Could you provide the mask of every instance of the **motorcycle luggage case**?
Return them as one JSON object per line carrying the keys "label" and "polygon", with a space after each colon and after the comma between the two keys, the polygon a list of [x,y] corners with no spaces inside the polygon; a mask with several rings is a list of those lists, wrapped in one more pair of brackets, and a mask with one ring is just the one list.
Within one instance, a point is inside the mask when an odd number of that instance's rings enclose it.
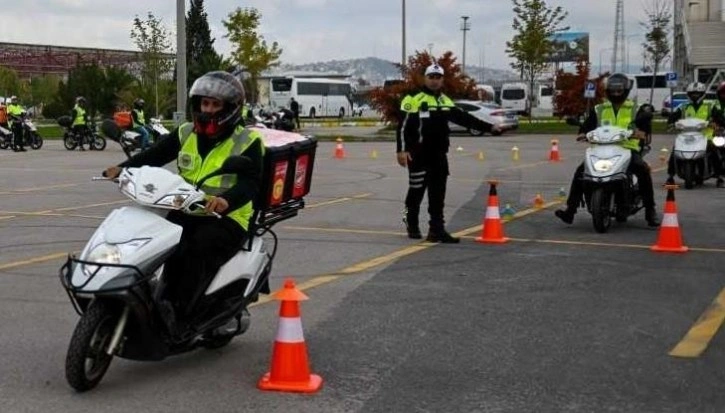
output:
{"label": "motorcycle luggage case", "polygon": [[60,116],[57,120],[57,122],[60,126],[65,127],[71,127],[72,123],[72,119],[70,116],[64,115],[66,116]]}
{"label": "motorcycle luggage case", "polygon": [[265,154],[263,164],[263,181],[258,202],[257,209],[264,211],[269,210],[291,201],[299,201],[310,192],[317,142],[314,137],[271,129],[253,128],[262,134],[265,147]]}

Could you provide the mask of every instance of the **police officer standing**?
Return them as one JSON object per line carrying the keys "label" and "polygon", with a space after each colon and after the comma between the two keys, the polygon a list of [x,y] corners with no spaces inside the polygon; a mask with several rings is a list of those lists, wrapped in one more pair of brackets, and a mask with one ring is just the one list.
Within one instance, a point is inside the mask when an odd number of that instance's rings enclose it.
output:
{"label": "police officer standing", "polygon": [[71,112],[72,126],[73,133],[77,136],[81,138],[79,147],[81,151],[85,150],[83,146],[84,142],[89,142],[89,149],[92,149],[92,143],[89,137],[89,130],[87,125],[88,121],[88,115],[86,111],[86,99],[82,96],[78,96],[75,101],[75,105]]}
{"label": "police officer standing", "polygon": [[14,136],[13,151],[18,152],[27,151],[24,147],[23,130],[23,126],[22,122],[25,111],[22,106],[18,102],[18,98],[15,96],[11,96],[11,102],[7,108],[7,112],[10,119],[10,125]]}
{"label": "police officer standing", "polygon": [[425,71],[425,85],[420,91],[405,96],[401,102],[401,117],[397,133],[397,160],[399,165],[408,169],[409,186],[405,202],[404,222],[406,226],[408,237],[414,239],[422,239],[419,223],[420,206],[427,188],[428,194],[429,230],[426,240],[430,242],[457,243],[461,240],[452,236],[446,231],[443,211],[449,169],[447,155],[449,147],[449,121],[467,128],[484,131],[490,131],[492,126],[459,109],[449,97],[442,93],[444,70],[437,64],[432,64]]}

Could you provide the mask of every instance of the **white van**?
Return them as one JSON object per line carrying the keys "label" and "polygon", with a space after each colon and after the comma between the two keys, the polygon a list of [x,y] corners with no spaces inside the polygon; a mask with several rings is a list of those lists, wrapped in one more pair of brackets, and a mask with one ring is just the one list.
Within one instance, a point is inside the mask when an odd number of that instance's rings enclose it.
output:
{"label": "white van", "polygon": [[521,114],[528,115],[530,111],[529,102],[529,94],[527,85],[523,83],[504,83],[501,88],[500,100],[502,108],[515,110],[517,113]]}
{"label": "white van", "polygon": [[554,91],[553,87],[549,85],[542,84],[537,86],[538,91],[537,96],[538,108],[544,110],[553,110],[553,99]]}

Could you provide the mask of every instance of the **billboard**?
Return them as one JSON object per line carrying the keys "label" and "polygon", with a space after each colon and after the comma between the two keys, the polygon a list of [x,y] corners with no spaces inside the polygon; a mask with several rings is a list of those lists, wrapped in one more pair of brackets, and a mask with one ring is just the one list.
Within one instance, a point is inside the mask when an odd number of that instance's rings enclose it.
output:
{"label": "billboard", "polygon": [[559,32],[553,34],[550,38],[553,48],[552,54],[548,57],[547,62],[575,62],[580,59],[589,60],[589,33],[581,32]]}

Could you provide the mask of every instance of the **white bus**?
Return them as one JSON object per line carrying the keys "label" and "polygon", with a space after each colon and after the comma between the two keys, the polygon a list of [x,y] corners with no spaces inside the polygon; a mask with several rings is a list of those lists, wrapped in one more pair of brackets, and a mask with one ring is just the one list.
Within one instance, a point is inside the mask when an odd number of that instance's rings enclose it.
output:
{"label": "white bus", "polygon": [[[653,73],[644,73],[632,75],[635,80],[635,84],[637,91],[636,96],[638,104],[651,103],[657,112],[662,110],[664,99],[670,96],[670,90],[667,86],[665,73],[661,72],[654,76],[654,83],[653,81]],[[654,88],[652,102],[649,102],[650,94],[654,84]]]}
{"label": "white bus", "polygon": [[340,117],[349,116],[352,112],[352,105],[351,101],[352,93],[351,82],[343,80],[335,80],[320,78],[306,78],[282,77],[270,79],[270,105],[274,108],[281,107],[289,107],[290,98],[294,98],[298,102],[300,109],[300,117]]}

